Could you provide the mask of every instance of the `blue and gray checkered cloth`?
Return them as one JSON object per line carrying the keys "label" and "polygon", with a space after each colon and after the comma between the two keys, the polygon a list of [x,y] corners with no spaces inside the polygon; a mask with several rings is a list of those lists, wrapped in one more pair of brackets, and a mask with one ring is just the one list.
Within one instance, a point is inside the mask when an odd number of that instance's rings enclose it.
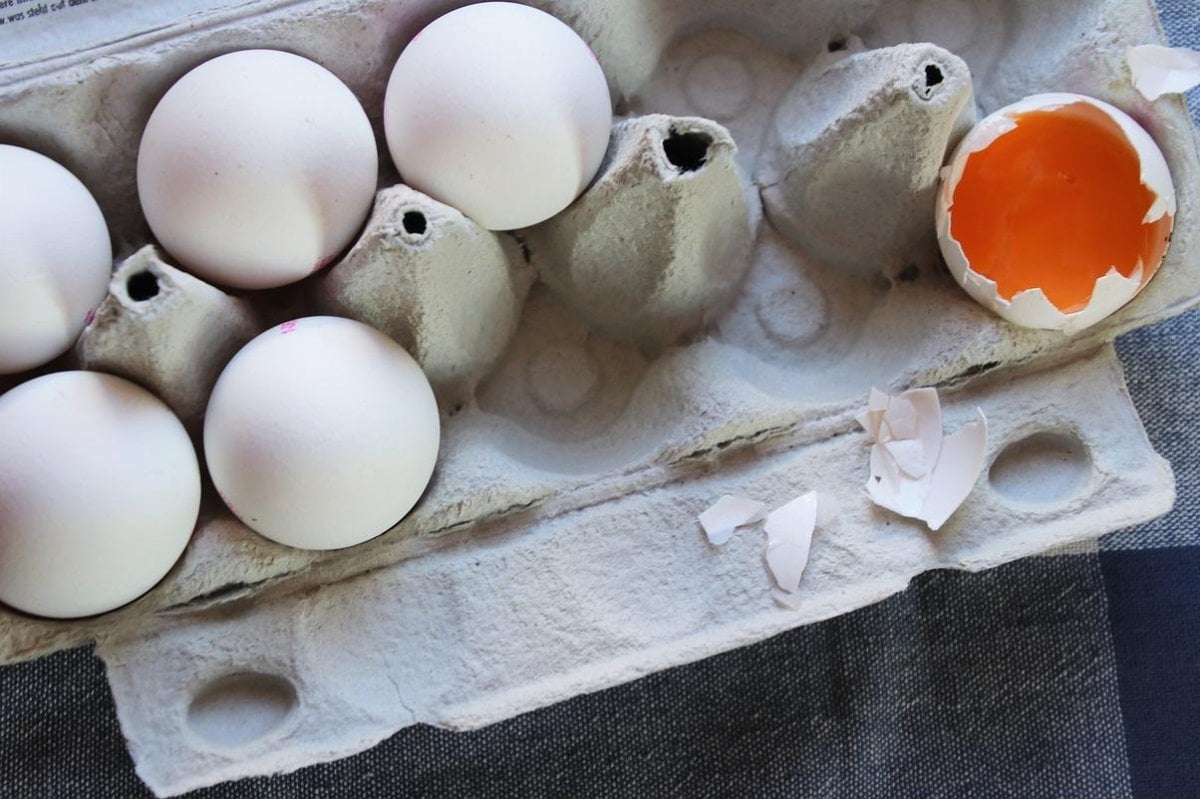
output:
{"label": "blue and gray checkered cloth", "polygon": [[[350,797],[364,799],[426,796],[579,797],[1137,797],[1141,799],[1200,797],[1200,406],[1200,311],[1126,337],[1118,343],[1132,394],[1157,449],[1173,463],[1179,484],[1178,505],[1167,518],[1104,538],[1098,554],[1029,558],[983,574],[931,573],[882,604],[752,646],[467,734],[412,727],[364,754],[276,778],[250,780],[197,792],[193,797]],[[147,796],[125,751],[101,665],[88,651],[79,650],[0,670],[0,797],[108,799]],[[1195,0],[1159,0],[1171,41],[1200,48],[1200,7]]]}

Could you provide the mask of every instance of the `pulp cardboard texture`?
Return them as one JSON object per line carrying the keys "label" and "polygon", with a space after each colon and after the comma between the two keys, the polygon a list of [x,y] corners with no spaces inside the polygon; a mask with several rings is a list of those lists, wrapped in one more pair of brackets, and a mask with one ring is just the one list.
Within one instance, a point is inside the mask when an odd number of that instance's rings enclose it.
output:
{"label": "pulp cardboard texture", "polygon": [[[606,161],[589,191],[562,214],[524,234],[535,268],[547,286],[594,331],[655,354],[718,318],[741,283],[749,262],[757,205],[734,160],[736,146],[726,129],[712,121],[653,114],[615,124]],[[613,263],[625,263],[626,269],[613,270]]]}
{"label": "pulp cardboard texture", "polygon": [[[536,3],[577,29],[605,67],[620,116],[607,162],[593,187],[565,213],[532,230],[495,235],[383,176],[375,216],[344,262],[297,288],[237,297],[190,279],[152,249],[123,264],[76,357],[140,379],[193,419],[223,354],[262,326],[329,307],[376,322],[410,346],[432,372],[446,419],[439,468],[421,504],[394,530],[358,548],[328,554],[289,550],[253,535],[210,497],[185,558],[151,594],[112,615],[65,624],[0,613],[0,660],[12,661],[95,640],[108,666],[119,716],[140,774],[160,794],[350,754],[413,722],[467,729],[879,601],[928,568],[982,569],[1054,547],[1068,547],[1165,512],[1174,500],[1170,468],[1150,450],[1107,342],[1120,332],[1188,309],[1199,297],[1196,136],[1179,97],[1148,102],[1131,88],[1124,48],[1163,41],[1151,5],[1114,0],[1059,3],[950,0],[567,2]],[[976,305],[947,275],[931,236],[936,172],[970,120],[1032,92],[1089,93],[1131,112],[1162,146],[1175,177],[1180,211],[1167,261],[1145,292],[1117,315],[1078,336],[1013,328]],[[82,50],[0,64],[0,140],[33,147],[65,163],[90,186],[107,214],[122,260],[152,241],[136,201],[134,165],[139,134],[157,98],[189,67],[242,47],[278,47],[316,59],[352,86],[378,127],[388,72],[404,43],[451,2],[296,0],[162,10],[139,36],[77,35]],[[942,387],[949,433],[984,409],[991,425],[987,471],[961,509],[938,534],[873,506],[863,490],[870,441],[854,421],[873,385],[892,392],[918,384]],[[757,531],[741,530],[720,550],[707,545],[695,516],[724,494],[745,495],[776,507],[812,489],[821,495],[817,529],[795,609],[774,602]],[[462,268],[453,253],[474,252],[477,276],[448,281],[436,270]],[[404,211],[420,208],[426,231],[405,231]]]}
{"label": "pulp cardboard texture", "polygon": [[513,238],[494,235],[457,211],[404,185],[397,185],[380,191],[365,230],[342,262],[315,281],[317,306],[332,314],[352,317],[390,335],[418,360],[444,406],[469,400],[478,382],[492,370],[514,334],[534,275]]}
{"label": "pulp cardboard texture", "polygon": [[233,297],[164,261],[152,245],[147,245],[117,267],[110,282],[109,293],[95,312],[95,316],[76,343],[77,362],[82,368],[116,374],[141,384],[163,399],[190,429],[199,430],[208,397],[225,364],[260,330],[260,322],[249,300]]}
{"label": "pulp cardboard texture", "polygon": [[[862,480],[869,444],[848,425],[831,437],[805,443],[779,438],[693,466],[687,472],[597,505],[500,518],[450,537],[440,550],[306,592],[248,598],[177,619],[165,618],[100,644],[129,748],[142,778],[159,793],[172,794],[221,780],[285,770],[354,753],[415,722],[465,730],[839,614],[901,591],[914,575],[931,568],[979,569],[1168,510],[1173,500],[1169,467],[1153,453],[1120,386],[1120,371],[1110,348],[1058,368],[1014,378],[997,375],[947,396],[947,429],[961,428],[980,403],[990,407],[994,453],[1032,437],[1032,443],[999,460],[956,516],[937,535],[863,501]],[[746,495],[777,506],[814,487],[820,494],[817,526],[794,610],[773,601],[761,532],[747,527],[719,549],[706,544],[695,517],[722,494]]]}

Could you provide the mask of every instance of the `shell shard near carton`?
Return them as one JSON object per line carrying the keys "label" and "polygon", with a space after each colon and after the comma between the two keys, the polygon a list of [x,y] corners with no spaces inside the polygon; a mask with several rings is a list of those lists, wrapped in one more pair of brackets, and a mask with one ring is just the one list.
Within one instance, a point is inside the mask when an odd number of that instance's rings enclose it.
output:
{"label": "shell shard near carton", "polygon": [[764,525],[766,540],[764,559],[773,578],[781,590],[788,594],[794,594],[799,588],[800,581],[808,562],[813,533],[817,519],[818,493],[809,492],[770,512],[766,517]]}
{"label": "shell shard near carton", "polygon": [[982,411],[977,409],[977,418],[943,440],[938,460],[931,476],[931,489],[922,508],[922,517],[933,531],[939,530],[966,499],[984,468],[987,449],[987,420]]}
{"label": "shell shard near carton", "polygon": [[766,504],[746,497],[728,495],[724,495],[713,505],[700,514],[698,518],[709,542],[715,546],[720,546],[728,542],[737,528],[757,523],[765,517],[767,508]]}
{"label": "shell shard near carton", "polygon": [[1200,52],[1184,48],[1173,48],[1160,45],[1144,45],[1128,48],[1126,57],[1135,88],[1147,99],[1153,101],[1166,94],[1182,94],[1200,85]]}
{"label": "shell shard near carton", "polygon": [[867,410],[856,418],[872,439],[867,493],[875,504],[903,516],[924,521],[933,532],[939,530],[970,493],[983,469],[987,447],[987,423],[982,411],[978,410],[978,419],[969,423],[956,433],[943,439],[940,401],[936,389],[921,388],[894,397],[872,388]]}

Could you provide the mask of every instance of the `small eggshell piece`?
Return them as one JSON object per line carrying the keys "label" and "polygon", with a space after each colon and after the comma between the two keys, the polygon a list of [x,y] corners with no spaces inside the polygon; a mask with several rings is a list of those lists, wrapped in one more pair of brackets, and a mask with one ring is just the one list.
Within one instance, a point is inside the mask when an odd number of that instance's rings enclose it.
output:
{"label": "small eggshell piece", "polygon": [[1185,48],[1173,48],[1160,45],[1142,45],[1128,48],[1127,59],[1135,88],[1149,100],[1154,101],[1167,94],[1182,94],[1200,85],[1200,52]]}
{"label": "small eggshell piece", "polygon": [[818,493],[809,492],[768,513],[764,526],[766,536],[766,548],[764,556],[769,570],[780,589],[788,594],[794,594],[798,589],[804,571],[808,563],[813,533],[817,519]]}
{"label": "small eggshell piece", "polygon": [[977,419],[968,423],[957,432],[945,438],[942,444],[938,461],[932,472],[929,492],[922,509],[922,517],[932,531],[938,531],[969,495],[983,470],[987,452],[987,420],[981,409],[977,409]]}
{"label": "small eggshell piece", "polygon": [[721,546],[728,542],[737,528],[756,523],[764,518],[767,508],[764,503],[742,496],[724,495],[714,504],[699,514],[698,519],[710,543],[715,546]]}
{"label": "small eggshell piece", "polygon": [[192,69],[170,88],[150,116],[140,145],[137,168],[138,191],[148,223],[163,247],[189,270],[214,283],[240,289],[271,288],[298,281],[326,264],[349,244],[371,209],[377,177],[377,151],[371,124],[353,93],[332,72],[301,56],[273,50],[246,50],[219,56]]}
{"label": "small eggshell piece", "polygon": [[430,384],[413,358],[397,343],[366,325],[337,317],[309,317],[280,324],[252,340],[230,362],[217,381],[207,409],[203,436],[208,468],[217,489],[231,510],[251,529],[279,543],[304,549],[337,549],[359,544],[388,530],[413,508],[432,476],[440,441],[439,413]]}
{"label": "small eggshell piece", "polygon": [[91,313],[104,297],[112,269],[112,247],[102,212],[86,187],[67,169],[37,152],[10,145],[0,145],[0,374],[18,373],[41,365],[64,353],[81,333]]}
{"label": "small eggshell piece", "polygon": [[456,208],[489,230],[508,230],[537,224],[564,209],[584,190],[595,175],[607,149],[612,121],[611,98],[603,71],[587,44],[563,22],[537,9],[515,3],[487,2],[462,7],[433,21],[402,52],[392,72],[385,97],[384,120],[389,150],[405,184]]}
{"label": "small eggshell piece", "polygon": [[873,441],[869,458],[869,473],[866,490],[874,504],[903,516],[924,521],[933,532],[939,530],[968,497],[983,470],[987,451],[987,421],[982,411],[977,408],[977,418],[952,435],[943,438],[940,400],[935,389],[922,387],[894,397],[872,388],[867,409],[856,418]]}
{"label": "small eggshell piece", "polygon": [[51,618],[78,618],[113,610],[139,597],[162,579],[184,551],[196,524],[200,499],[200,473],[194,448],[181,423],[161,401],[132,382],[106,374],[76,371],[50,374],[25,383],[0,396],[0,583],[0,601],[21,611]]}

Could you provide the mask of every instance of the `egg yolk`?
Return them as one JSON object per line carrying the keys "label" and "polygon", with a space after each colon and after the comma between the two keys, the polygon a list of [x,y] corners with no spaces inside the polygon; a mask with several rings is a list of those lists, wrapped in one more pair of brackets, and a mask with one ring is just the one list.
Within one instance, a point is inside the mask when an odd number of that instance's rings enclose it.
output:
{"label": "egg yolk", "polygon": [[1157,195],[1140,181],[1140,157],[1119,126],[1106,112],[1084,102],[1053,109],[1028,112],[1015,117],[1016,127],[981,150],[970,154],[951,200],[951,235],[960,245],[971,270],[996,282],[998,294],[1008,301],[1024,289],[1041,288],[1051,303],[1066,314],[1085,308],[1091,299],[1095,282],[1114,267],[1126,278],[1133,274],[1139,261],[1143,263],[1142,285],[1153,276],[1166,250],[1173,222],[1169,214],[1149,223],[1143,222]]}

